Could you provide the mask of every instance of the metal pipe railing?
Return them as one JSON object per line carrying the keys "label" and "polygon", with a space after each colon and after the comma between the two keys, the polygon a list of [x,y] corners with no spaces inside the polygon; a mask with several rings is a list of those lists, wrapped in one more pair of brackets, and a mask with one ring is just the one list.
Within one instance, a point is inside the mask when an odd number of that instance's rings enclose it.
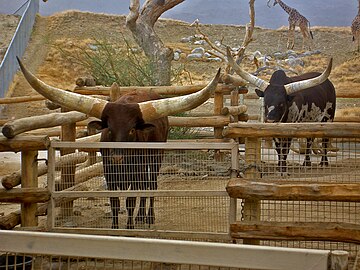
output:
{"label": "metal pipe railing", "polygon": [[27,46],[32,30],[35,21],[36,15],[39,11],[39,0],[30,0],[28,3],[19,23],[16,30],[3,59],[0,65],[0,98],[5,97],[7,91],[19,66],[16,60],[16,56],[21,58],[23,55]]}

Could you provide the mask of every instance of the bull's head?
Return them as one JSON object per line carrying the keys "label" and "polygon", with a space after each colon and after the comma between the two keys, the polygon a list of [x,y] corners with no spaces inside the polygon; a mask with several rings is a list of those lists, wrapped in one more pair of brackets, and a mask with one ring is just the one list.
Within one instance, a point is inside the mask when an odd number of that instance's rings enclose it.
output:
{"label": "bull's head", "polygon": [[[264,97],[266,121],[269,122],[281,122],[285,116],[288,109],[288,104],[294,96],[290,96],[302,90],[316,86],[326,81],[331,72],[332,64],[332,57],[325,71],[320,75],[314,78],[304,80],[290,83],[283,85],[273,84],[266,81],[243,70],[240,67],[234,60],[232,56],[229,48],[227,48],[227,56],[229,64],[237,74],[250,83],[259,88],[255,90],[259,97]],[[284,72],[282,76],[286,76]]]}
{"label": "bull's head", "polygon": [[[128,133],[132,134],[135,128],[139,127],[145,129],[152,126],[144,124],[160,118],[190,110],[200,105],[204,102],[212,95],[216,88],[220,75],[220,68],[212,81],[204,89],[188,95],[163,99],[153,100],[137,103],[125,104],[110,102],[104,100],[67,91],[50,86],[41,81],[25,68],[19,59],[18,60],[22,72],[29,83],[36,91],[48,99],[71,110],[75,110],[97,118],[101,119],[103,123],[103,127],[111,127],[119,119],[126,120],[125,124],[133,123],[132,128],[129,128]],[[109,134],[113,137],[112,141],[127,141],[115,134]],[[125,125],[120,124],[120,127],[125,127]]]}

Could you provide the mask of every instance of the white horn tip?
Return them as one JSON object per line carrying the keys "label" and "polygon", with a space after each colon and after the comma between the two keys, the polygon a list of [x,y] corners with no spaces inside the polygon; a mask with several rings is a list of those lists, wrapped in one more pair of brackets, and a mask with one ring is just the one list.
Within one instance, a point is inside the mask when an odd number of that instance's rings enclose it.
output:
{"label": "white horn tip", "polygon": [[221,68],[219,68],[215,77],[218,81],[221,73]]}
{"label": "white horn tip", "polygon": [[231,52],[231,50],[229,46],[227,46],[226,49],[228,61],[229,61],[230,58],[232,61],[233,58]]}
{"label": "white horn tip", "polygon": [[328,66],[330,70],[332,69],[333,59],[331,56]]}
{"label": "white horn tip", "polygon": [[22,71],[24,68],[24,67],[19,57],[17,55],[16,58],[21,69]]}

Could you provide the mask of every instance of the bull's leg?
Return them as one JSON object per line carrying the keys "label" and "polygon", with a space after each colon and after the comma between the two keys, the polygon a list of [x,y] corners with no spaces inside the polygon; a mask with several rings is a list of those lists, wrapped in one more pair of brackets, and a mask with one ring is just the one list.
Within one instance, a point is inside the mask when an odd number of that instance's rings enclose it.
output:
{"label": "bull's leg", "polygon": [[135,219],[135,223],[138,224],[154,224],[155,222],[154,205],[154,197],[150,197],[148,212],[146,215],[146,201],[147,197],[141,197],[140,199],[139,210],[137,215]]}
{"label": "bull's leg", "polygon": [[286,163],[288,153],[289,153],[291,142],[292,139],[290,138],[277,138],[279,139],[275,139],[275,148],[278,154],[278,167],[281,174],[283,175],[287,174],[287,161]]}
{"label": "bull's leg", "polygon": [[327,155],[327,151],[329,144],[329,139],[327,138],[323,138],[322,140],[323,154],[321,158],[321,161],[319,165],[322,166],[328,166],[329,164]]}
{"label": "bull's leg", "polygon": [[111,197],[110,200],[111,209],[112,213],[112,229],[119,229],[118,219],[118,215],[120,208],[120,201],[118,197]]}
{"label": "bull's leg", "polygon": [[136,204],[136,197],[127,197],[126,202],[126,206],[128,214],[127,227],[125,228],[130,229],[134,229],[134,224],[133,219],[134,211]]}
{"label": "bull's leg", "polygon": [[135,219],[135,224],[144,224],[146,219],[146,197],[141,197],[140,200],[139,209],[137,215]]}
{"label": "bull's leg", "polygon": [[149,225],[151,224],[155,224],[155,220],[154,205],[154,197],[150,197],[150,200],[148,213],[146,221]]}
{"label": "bull's leg", "polygon": [[282,148],[283,162],[284,160],[283,166],[283,170],[284,174],[288,174],[288,169],[286,159],[287,161],[288,152],[289,154],[292,138],[284,138],[282,142]]}
{"label": "bull's leg", "polygon": [[283,161],[281,147],[281,142],[280,140],[282,139],[274,139],[275,143],[275,149],[278,155],[278,168],[281,173],[283,169]]}
{"label": "bull's leg", "polygon": [[[145,224],[146,220],[146,197],[140,197],[139,209],[137,214],[135,218],[135,223],[138,224]],[[148,176],[147,167],[146,165],[144,166],[139,166],[139,171],[140,171],[138,175],[140,178],[140,180],[137,186],[137,189],[142,190],[147,190],[146,181],[147,183]],[[146,164],[146,160],[144,158],[147,156],[143,153],[141,161],[142,164]]]}
{"label": "bull's leg", "polygon": [[[118,216],[120,209],[120,201],[118,197],[110,197],[110,202],[112,217],[112,224],[111,228],[114,229],[119,229]],[[107,189],[111,191],[117,190],[117,180],[113,175],[112,177],[111,172],[109,169],[109,165],[105,166],[104,167],[105,176],[107,187]]]}
{"label": "bull's leg", "polygon": [[307,140],[305,154],[305,159],[303,165],[304,166],[310,167],[311,166],[311,162],[310,157],[312,144],[314,139],[310,138],[305,139]]}
{"label": "bull's leg", "polygon": [[[150,176],[149,189],[152,190],[157,190],[158,187],[157,182],[157,178],[159,174],[160,169],[163,155],[162,151],[153,150],[151,154],[150,169]],[[150,197],[149,207],[146,221],[148,225],[152,224],[155,224],[155,220],[154,201],[154,197]]]}

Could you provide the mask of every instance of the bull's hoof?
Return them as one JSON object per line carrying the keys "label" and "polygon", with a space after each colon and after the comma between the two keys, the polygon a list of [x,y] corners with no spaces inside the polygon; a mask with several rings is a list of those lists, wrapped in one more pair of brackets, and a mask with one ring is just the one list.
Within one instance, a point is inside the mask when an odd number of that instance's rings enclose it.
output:
{"label": "bull's hoof", "polygon": [[135,224],[145,224],[146,222],[146,218],[143,216],[137,216],[135,219]]}
{"label": "bull's hoof", "polygon": [[319,165],[321,167],[328,167],[329,166],[329,162],[327,161],[321,161]]}
{"label": "bull's hoof", "polygon": [[273,174],[279,177],[286,177],[291,176],[289,175],[291,174],[286,171],[280,171],[280,170],[276,172]]}
{"label": "bull's hoof", "polygon": [[134,229],[134,224],[130,224],[128,223],[126,227],[126,229],[130,229],[130,230]]}
{"label": "bull's hoof", "polygon": [[119,229],[119,228],[118,224],[112,224],[111,229]]}
{"label": "bull's hoof", "polygon": [[311,167],[312,163],[311,165],[311,161],[304,161],[303,166],[306,167]]}
{"label": "bull's hoof", "polygon": [[287,172],[280,172],[280,176],[283,177],[288,177],[291,175]]}
{"label": "bull's hoof", "polygon": [[146,223],[150,225],[155,224],[155,217],[153,216],[148,216],[146,219]]}

